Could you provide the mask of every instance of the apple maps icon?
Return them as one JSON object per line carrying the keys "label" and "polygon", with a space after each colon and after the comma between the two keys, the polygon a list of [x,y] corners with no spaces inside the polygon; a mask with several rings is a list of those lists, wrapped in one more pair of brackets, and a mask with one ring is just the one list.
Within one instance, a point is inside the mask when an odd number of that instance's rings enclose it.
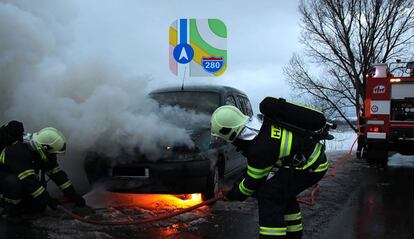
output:
{"label": "apple maps icon", "polygon": [[225,72],[227,65],[227,30],[224,22],[218,19],[178,19],[171,24],[169,30],[169,55],[170,69],[172,73],[178,76],[182,74],[188,74],[189,77],[210,77],[219,76]]}

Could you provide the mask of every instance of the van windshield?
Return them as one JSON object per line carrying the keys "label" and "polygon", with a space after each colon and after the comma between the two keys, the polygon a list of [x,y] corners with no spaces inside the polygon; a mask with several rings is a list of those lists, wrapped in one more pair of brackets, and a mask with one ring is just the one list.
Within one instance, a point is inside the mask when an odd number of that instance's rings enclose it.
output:
{"label": "van windshield", "polygon": [[178,106],[185,109],[189,110],[193,110],[197,112],[206,113],[212,114],[217,107],[219,107],[220,101],[220,97],[218,93],[210,92],[199,92],[181,91],[176,92],[168,92],[152,93],[150,97],[158,101],[162,105]]}

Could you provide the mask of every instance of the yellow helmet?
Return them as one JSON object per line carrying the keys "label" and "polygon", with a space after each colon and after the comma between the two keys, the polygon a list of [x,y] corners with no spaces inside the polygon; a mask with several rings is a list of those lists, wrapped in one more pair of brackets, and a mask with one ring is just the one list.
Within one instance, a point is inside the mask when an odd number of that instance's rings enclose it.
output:
{"label": "yellow helmet", "polygon": [[41,147],[43,150],[49,154],[60,154],[65,153],[66,149],[66,140],[64,136],[61,132],[56,129],[52,127],[48,127],[40,130],[39,132],[33,133],[32,139],[35,144],[37,147]]}
{"label": "yellow helmet", "polygon": [[229,142],[233,142],[238,136],[242,130],[245,126],[249,119],[249,117],[243,114],[237,107],[230,105],[226,105],[220,107],[216,109],[212,115],[211,120],[211,134],[214,136],[219,137]]}

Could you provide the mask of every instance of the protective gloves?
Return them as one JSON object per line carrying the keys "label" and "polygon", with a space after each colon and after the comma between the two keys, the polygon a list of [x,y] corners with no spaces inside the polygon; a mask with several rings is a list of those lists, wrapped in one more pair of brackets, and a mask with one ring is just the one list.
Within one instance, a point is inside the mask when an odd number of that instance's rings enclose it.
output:
{"label": "protective gloves", "polygon": [[79,207],[84,207],[86,204],[85,200],[82,196],[77,193],[73,187],[72,185],[65,190],[64,191],[65,196],[67,197]]}
{"label": "protective gloves", "polygon": [[77,205],[75,206],[81,207],[85,207],[86,203],[84,198],[78,194],[74,194],[70,196],[70,199]]}

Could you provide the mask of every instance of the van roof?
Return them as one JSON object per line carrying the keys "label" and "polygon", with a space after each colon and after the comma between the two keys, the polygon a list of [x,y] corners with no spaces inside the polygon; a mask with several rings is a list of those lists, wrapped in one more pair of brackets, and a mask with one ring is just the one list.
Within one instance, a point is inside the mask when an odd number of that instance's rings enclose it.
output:
{"label": "van roof", "polygon": [[243,92],[235,88],[227,86],[215,85],[192,85],[190,86],[185,86],[183,90],[182,90],[181,86],[162,88],[158,89],[151,92],[150,94],[153,94],[167,92],[177,92],[181,91],[188,92],[216,92],[221,94],[228,93],[234,93],[242,95],[247,97],[247,95]]}

